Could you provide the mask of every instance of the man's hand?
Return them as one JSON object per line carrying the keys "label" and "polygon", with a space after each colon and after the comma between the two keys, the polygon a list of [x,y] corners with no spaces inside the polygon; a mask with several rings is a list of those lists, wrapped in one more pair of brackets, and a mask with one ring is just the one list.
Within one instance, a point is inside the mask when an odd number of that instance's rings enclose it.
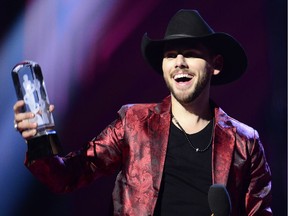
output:
{"label": "man's hand", "polygon": [[[37,131],[37,124],[36,122],[28,121],[31,120],[35,117],[35,114],[31,112],[21,112],[21,110],[24,105],[25,104],[23,100],[20,100],[16,102],[13,107],[14,113],[14,125],[15,129],[19,131],[22,135],[23,138],[27,140],[27,139],[31,138],[36,135]],[[54,109],[54,105],[50,105],[49,107],[49,111],[52,112]]]}

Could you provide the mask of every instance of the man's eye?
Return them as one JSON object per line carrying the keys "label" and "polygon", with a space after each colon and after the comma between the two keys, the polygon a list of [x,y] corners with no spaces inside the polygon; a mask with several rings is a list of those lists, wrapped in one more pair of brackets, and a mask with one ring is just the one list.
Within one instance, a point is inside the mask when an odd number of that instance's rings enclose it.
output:
{"label": "man's eye", "polygon": [[187,58],[197,57],[196,53],[194,52],[186,52],[182,55]]}
{"label": "man's eye", "polygon": [[176,58],[177,56],[177,54],[175,53],[165,53],[165,58]]}

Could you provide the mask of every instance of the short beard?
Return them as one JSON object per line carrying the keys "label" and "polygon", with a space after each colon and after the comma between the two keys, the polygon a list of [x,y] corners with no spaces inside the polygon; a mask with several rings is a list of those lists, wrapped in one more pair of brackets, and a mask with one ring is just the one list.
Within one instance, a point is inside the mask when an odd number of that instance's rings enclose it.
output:
{"label": "short beard", "polygon": [[170,86],[167,81],[166,84],[168,88],[176,100],[181,104],[189,104],[196,100],[202,92],[203,92],[206,87],[206,86],[210,84],[211,75],[207,72],[198,82],[195,87],[194,91],[187,95],[188,94],[179,94],[177,95],[171,86]]}

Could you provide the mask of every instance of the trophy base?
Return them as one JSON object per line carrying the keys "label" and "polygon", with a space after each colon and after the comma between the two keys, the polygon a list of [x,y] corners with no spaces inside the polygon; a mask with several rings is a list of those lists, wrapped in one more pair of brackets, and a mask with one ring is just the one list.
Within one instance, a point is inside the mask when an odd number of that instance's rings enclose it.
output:
{"label": "trophy base", "polygon": [[45,133],[41,133],[42,135],[37,136],[27,140],[28,150],[27,152],[28,160],[33,160],[42,158],[56,155],[61,154],[62,150],[59,139],[57,135],[56,131],[52,130],[50,131],[45,131]]}

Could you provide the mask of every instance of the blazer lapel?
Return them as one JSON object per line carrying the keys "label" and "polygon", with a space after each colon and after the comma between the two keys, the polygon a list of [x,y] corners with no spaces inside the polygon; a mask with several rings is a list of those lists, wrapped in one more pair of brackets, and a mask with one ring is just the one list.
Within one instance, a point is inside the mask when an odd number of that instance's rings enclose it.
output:
{"label": "blazer lapel", "polygon": [[[226,185],[228,180],[233,154],[235,144],[236,130],[235,128],[227,124],[227,115],[224,111],[219,108],[215,108],[215,116],[216,120],[214,134],[212,154],[212,184],[219,183]],[[170,124],[170,117],[171,119],[170,110],[171,108],[170,97],[167,97],[156,111],[152,111],[152,114],[148,121],[149,137],[153,140],[151,148],[154,152],[152,160],[153,162],[153,173],[154,183],[153,187],[159,190],[162,175],[164,167],[165,158],[167,147],[169,134]]]}
{"label": "blazer lapel", "polygon": [[[232,160],[235,143],[236,128],[225,125],[225,122],[220,120],[220,125],[218,121],[215,126],[214,137],[212,159],[212,180],[213,184],[220,183],[218,184],[223,184],[226,186],[228,178]],[[217,122],[217,116],[216,118],[216,122]]]}
{"label": "blazer lapel", "polygon": [[152,110],[152,114],[148,121],[149,135],[151,141],[151,145],[150,149],[154,152],[151,155],[152,168],[153,184],[154,189],[160,190],[160,186],[163,172],[164,168],[165,158],[167,149],[168,141],[170,126],[170,117],[171,119],[170,110],[170,106],[169,100],[166,99],[160,106],[156,112]]}

